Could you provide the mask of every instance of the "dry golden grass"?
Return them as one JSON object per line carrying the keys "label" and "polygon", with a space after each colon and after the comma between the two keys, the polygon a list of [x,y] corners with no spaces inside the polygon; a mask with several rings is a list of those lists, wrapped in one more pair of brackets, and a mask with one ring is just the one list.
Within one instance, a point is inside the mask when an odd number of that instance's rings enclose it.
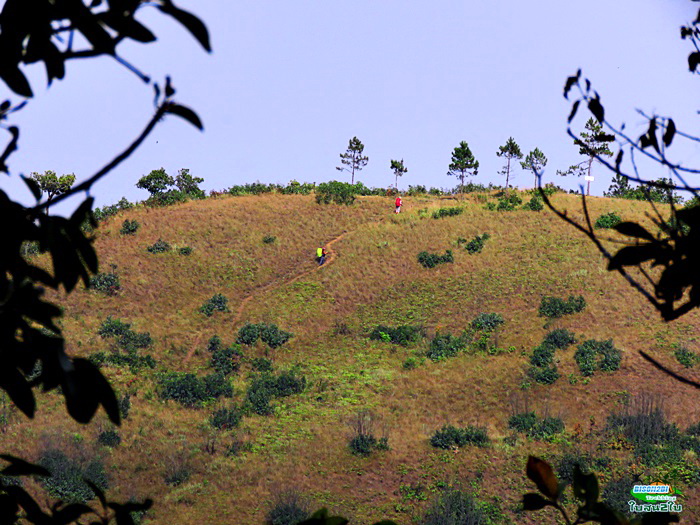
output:
{"label": "dry golden grass", "polygon": [[[232,402],[224,399],[201,409],[187,409],[157,397],[155,373],[104,368],[119,392],[132,392],[132,411],[120,430],[124,443],[110,452],[103,449],[115,497],[152,497],[157,501],[151,522],[206,523],[261,523],[275,487],[295,487],[311,496],[317,507],[324,505],[363,524],[386,516],[406,524],[426,503],[400,501],[400,485],[482,478],[480,498],[490,501],[499,495],[504,513],[517,522],[553,523],[541,513],[516,517],[511,513],[528,486],[523,473],[528,453],[555,458],[563,446],[518,439],[515,446],[505,444],[512,397],[526,395],[536,412],[562,416],[570,433],[575,426],[600,428],[623,391],[633,394],[651,390],[667,398],[668,417],[682,428],[700,420],[697,393],[651,368],[636,352],[643,349],[678,370],[671,355],[670,343],[682,342],[697,351],[697,311],[670,325],[661,322],[656,312],[617,275],[610,273],[593,245],[550,212],[489,212],[473,195],[460,202],[425,197],[404,199],[404,213],[395,216],[390,198],[366,197],[349,207],[317,205],[310,196],[267,195],[201,200],[162,209],[129,209],[100,228],[96,242],[103,272],[116,263],[123,289],[116,298],[85,291],[53,297],[66,306],[63,324],[71,353],[82,356],[107,347],[96,331],[108,314],[132,323],[135,330],[151,332],[158,369],[208,373],[207,340],[216,333],[229,345],[244,322],[273,322],[296,335],[279,350],[244,349],[248,357],[270,355],[279,370],[297,364],[312,383],[304,393],[278,402],[274,417],[247,416],[236,432],[215,432],[207,422],[211,412]],[[377,324],[422,324],[431,335],[437,331],[460,333],[479,312],[498,312],[506,319],[497,344],[515,351],[496,356],[466,355],[404,371],[401,363],[417,351],[368,340],[365,333]],[[613,375],[594,375],[588,385],[566,381],[576,370],[572,348],[556,354],[561,377],[554,385],[521,389],[530,352],[550,329],[563,326],[586,339],[612,339],[624,354],[621,370]],[[37,420],[29,424],[14,415],[3,440],[4,450],[32,457],[43,434],[93,445],[105,417],[83,428],[69,421],[57,395],[43,395]],[[347,422],[359,409],[373,409],[389,430],[390,451],[362,459],[349,454]],[[494,444],[486,449],[439,452],[428,445],[429,436],[444,423],[486,425]],[[547,327],[536,311],[543,295],[565,296],[582,293],[588,308]],[[626,219],[642,220],[646,209],[641,203],[591,198],[589,202],[592,218],[614,209]],[[190,466],[193,475],[185,484],[172,488],[162,481],[165,470],[177,460]],[[426,270],[415,260],[419,251],[442,253],[453,249],[455,262]],[[231,311],[207,318],[196,310],[216,292],[227,296]],[[145,248],[159,238],[195,249],[188,258],[174,253],[152,255]],[[458,237],[470,239],[485,232],[491,235],[482,253],[472,256],[454,244]],[[465,205],[463,215],[437,220],[419,215],[418,209]],[[578,198],[558,194],[553,201],[574,217],[583,217]],[[343,236],[332,245],[332,260],[319,269],[314,261],[315,249]],[[233,458],[222,454],[234,439],[250,443],[251,450]],[[120,236],[119,230],[125,218],[138,220],[142,227],[135,236]],[[249,365],[234,378],[236,403],[243,399]],[[700,518],[697,494],[684,499],[686,519]],[[334,333],[339,323],[347,325],[348,335]],[[277,236],[274,245],[261,243],[267,234]],[[573,446],[587,449],[595,446],[584,439]],[[683,374],[698,377],[693,369]]]}

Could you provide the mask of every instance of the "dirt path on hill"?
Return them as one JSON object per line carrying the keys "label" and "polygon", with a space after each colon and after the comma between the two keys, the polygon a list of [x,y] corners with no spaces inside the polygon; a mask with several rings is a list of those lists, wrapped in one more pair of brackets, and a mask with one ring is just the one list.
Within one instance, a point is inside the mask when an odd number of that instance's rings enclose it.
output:
{"label": "dirt path on hill", "polygon": [[[235,314],[232,324],[234,325],[240,321],[246,306],[248,302],[256,296],[261,294],[273,288],[291,284],[307,276],[324,268],[335,261],[337,257],[337,252],[333,249],[333,245],[344,238],[348,234],[353,232],[345,230],[341,235],[334,238],[324,246],[327,253],[327,258],[322,266],[317,266],[309,270],[303,272],[281,283],[272,282],[260,287],[255,290],[242,300]],[[201,339],[201,333],[195,341],[184,360],[185,365],[194,355]]]}

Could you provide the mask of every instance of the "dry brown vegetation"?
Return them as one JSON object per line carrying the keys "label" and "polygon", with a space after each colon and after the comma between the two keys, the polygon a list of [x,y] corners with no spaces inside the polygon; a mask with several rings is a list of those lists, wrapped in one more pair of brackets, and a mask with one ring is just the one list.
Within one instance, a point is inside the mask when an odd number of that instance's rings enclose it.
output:
{"label": "dry brown vegetation", "polygon": [[[418,209],[458,204],[429,197],[405,197],[403,214],[394,215],[391,198],[360,197],[353,206],[317,205],[311,196],[265,195],[215,198],[158,209],[137,208],[122,213],[101,226],[95,240],[103,271],[115,263],[123,290],[113,298],[88,290],[54,298],[66,307],[62,324],[71,354],[84,356],[107,347],[96,331],[108,315],[130,322],[136,331],[149,331],[156,342],[151,352],[159,366],[134,374],[127,368],[103,368],[119,393],[131,393],[132,410],[119,431],[123,443],[112,450],[97,446],[96,437],[107,418],[82,427],[68,419],[57,395],[43,395],[35,422],[12,416],[1,437],[4,451],[36,459],[42,442],[75,443],[105,457],[113,498],[152,497],[157,501],[148,523],[262,523],[274,491],[292,486],[307,495],[315,508],[326,506],[360,524],[387,517],[408,524],[427,502],[402,498],[401,485],[424,485],[429,497],[441,481],[469,483],[481,501],[497,502],[509,522],[555,523],[548,513],[515,514],[520,496],[530,488],[523,471],[529,453],[555,460],[563,451],[578,450],[612,457],[619,469],[630,468],[628,451],[599,448],[606,417],[625,397],[651,391],[666,399],[667,416],[682,429],[700,421],[698,393],[656,371],[636,353],[643,349],[677,371],[670,344],[679,342],[697,351],[700,316],[696,311],[669,325],[616,274],[609,273],[593,245],[548,211],[489,212],[475,196],[467,197],[463,215],[436,220],[419,216]],[[215,431],[207,421],[214,410],[232,404],[227,398],[193,410],[157,397],[157,376],[163,369],[208,374],[207,340],[217,333],[228,346],[245,321],[275,323],[295,336],[280,349],[244,348],[246,357],[271,357],[277,370],[297,365],[310,383],[303,393],[278,400],[273,416],[248,415],[237,430]],[[498,337],[498,347],[513,350],[493,356],[471,352],[436,364],[428,360],[411,371],[401,364],[424,349],[426,343],[407,348],[366,338],[375,325],[421,324],[431,337],[435,332],[460,334],[479,312],[498,312],[506,319]],[[553,385],[525,384],[529,354],[550,329],[564,327],[587,339],[611,339],[623,352],[622,369],[613,375],[596,373],[586,385],[576,370],[573,347],[556,354],[561,378]],[[526,397],[534,410],[563,418],[567,432],[554,444],[514,437],[507,425],[513,397]],[[361,410],[371,410],[388,430],[390,450],[364,458],[350,454],[348,422]],[[430,435],[444,424],[486,426],[493,443],[487,448],[440,451],[429,446]],[[542,295],[564,296],[583,294],[588,305],[582,313],[560,319],[546,328],[537,311]],[[589,204],[593,217],[614,210],[626,219],[643,221],[647,207],[642,203],[591,197]],[[427,270],[415,260],[419,251],[441,253],[452,248],[456,261]],[[159,238],[194,249],[190,256],[148,253],[145,248]],[[197,309],[216,292],[228,297],[231,312],[205,317]],[[481,254],[470,256],[454,241],[487,232],[491,236]],[[243,399],[251,368],[246,363],[233,377],[235,403]],[[192,476],[178,487],[165,484],[164,475],[176,466],[187,466]],[[683,520],[700,521],[700,496],[689,489]],[[553,202],[582,218],[579,197],[556,194]],[[315,249],[343,236],[331,246],[332,260],[319,269],[314,260]],[[141,228],[135,236],[119,235],[124,218],[139,220]],[[233,441],[245,444],[240,455],[224,454]],[[272,245],[261,242],[265,234],[277,237]]]}

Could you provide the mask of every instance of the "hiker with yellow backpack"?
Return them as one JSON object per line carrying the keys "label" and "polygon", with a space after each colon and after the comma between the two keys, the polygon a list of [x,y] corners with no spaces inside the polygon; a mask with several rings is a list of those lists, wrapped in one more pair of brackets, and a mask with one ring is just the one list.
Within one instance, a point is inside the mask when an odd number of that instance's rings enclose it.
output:
{"label": "hiker with yellow backpack", "polygon": [[319,266],[323,265],[327,254],[325,248],[321,247],[317,248],[317,259],[316,257]]}

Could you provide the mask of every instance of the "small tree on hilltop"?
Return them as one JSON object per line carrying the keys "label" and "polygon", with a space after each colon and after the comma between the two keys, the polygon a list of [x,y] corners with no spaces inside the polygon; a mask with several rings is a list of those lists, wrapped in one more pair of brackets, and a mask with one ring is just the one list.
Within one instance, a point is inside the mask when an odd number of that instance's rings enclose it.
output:
{"label": "small tree on hilltop", "polygon": [[58,177],[54,171],[48,170],[45,173],[41,174],[35,172],[31,174],[29,178],[37,183],[41,191],[47,194],[47,214],[48,212],[49,206],[53,198],[69,191],[74,183],[76,178],[74,174],[69,174]]}
{"label": "small tree on hilltop", "polygon": [[390,168],[393,170],[395,177],[395,186],[398,192],[398,177],[400,177],[409,170],[405,167],[403,159],[399,161],[395,160],[391,160]]}
{"label": "small tree on hilltop", "polygon": [[138,188],[147,190],[152,196],[156,196],[165,192],[169,186],[172,186],[175,182],[173,178],[167,174],[164,168],[161,168],[156,170],[151,171],[148,175],[144,176],[137,182],[136,187]]}
{"label": "small tree on hilltop", "polygon": [[585,131],[581,133],[579,138],[574,139],[574,144],[579,146],[579,154],[586,156],[588,158],[579,164],[570,166],[567,170],[563,171],[558,170],[557,174],[564,176],[571,174],[578,176],[584,175],[587,176],[587,188],[586,195],[590,194],[590,180],[592,164],[596,157],[605,156],[609,157],[613,155],[608,146],[608,142],[614,141],[614,136],[604,133],[601,125],[592,118],[589,118],[585,125]]}
{"label": "small tree on hilltop", "polygon": [[534,186],[537,187],[538,183],[537,182],[538,175],[547,164],[548,160],[544,154],[537,148],[536,148],[530,152],[521,163],[521,168],[524,170],[533,172],[535,178],[535,182]]}
{"label": "small tree on hilltop", "polygon": [[499,147],[499,151],[495,154],[499,157],[505,157],[507,162],[500,173],[506,175],[506,193],[508,192],[509,184],[511,160],[516,159],[521,159],[523,156],[519,146],[510,136],[505,145]]}
{"label": "small tree on hilltop", "polygon": [[346,153],[340,154],[341,163],[349,167],[350,168],[341,166],[335,168],[340,171],[347,171],[351,173],[351,184],[354,184],[354,176],[356,171],[360,171],[368,162],[368,156],[362,156],[364,146],[357,137],[353,137],[349,142],[349,145]]}
{"label": "small tree on hilltop", "polygon": [[204,198],[204,191],[199,188],[199,184],[203,182],[204,178],[194,177],[189,173],[189,169],[184,168],[179,170],[178,174],[175,178],[174,183],[181,192],[189,197],[198,198]]}
{"label": "small tree on hilltop", "polygon": [[460,145],[454,148],[451,159],[452,161],[448,167],[447,175],[455,176],[459,178],[460,182],[460,194],[463,193],[464,180],[467,175],[476,175],[478,172],[479,163],[475,158],[470,149],[467,142],[461,140]]}

